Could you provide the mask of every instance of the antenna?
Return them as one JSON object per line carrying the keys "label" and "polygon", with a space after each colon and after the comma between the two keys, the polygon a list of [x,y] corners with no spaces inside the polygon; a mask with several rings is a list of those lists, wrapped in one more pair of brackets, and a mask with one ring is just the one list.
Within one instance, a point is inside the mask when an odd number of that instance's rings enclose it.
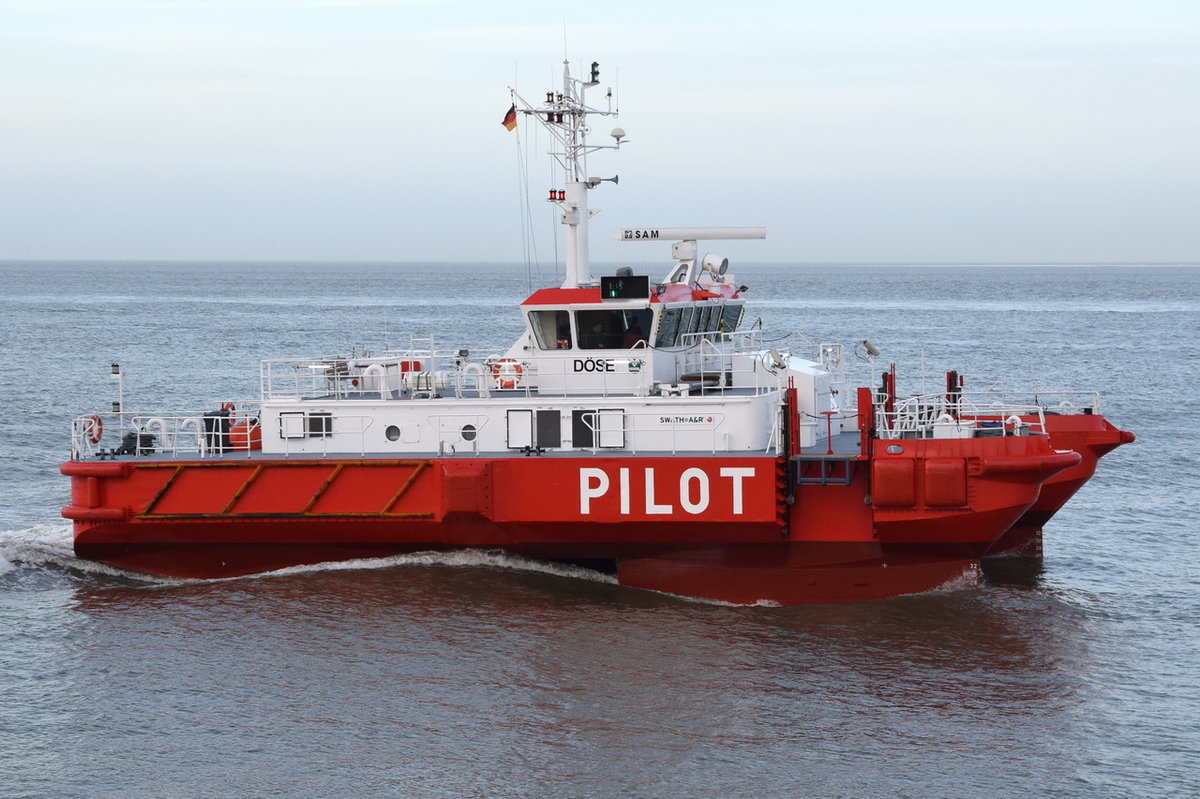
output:
{"label": "antenna", "polygon": [[588,207],[587,192],[605,182],[617,183],[617,178],[598,178],[587,175],[587,156],[595,151],[619,149],[626,135],[620,128],[614,130],[614,144],[588,144],[587,137],[591,130],[589,117],[617,115],[611,106],[606,110],[589,106],[585,99],[586,90],[599,86],[599,62],[591,62],[587,80],[572,78],[569,59],[563,59],[561,87],[546,91],[544,103],[535,108],[513,89],[512,94],[517,112],[538,122],[557,145],[550,153],[563,171],[563,182],[551,187],[547,199],[561,210],[560,221],[566,228],[566,273],[562,288],[573,288],[596,283],[589,271],[588,238],[588,222],[595,212]]}

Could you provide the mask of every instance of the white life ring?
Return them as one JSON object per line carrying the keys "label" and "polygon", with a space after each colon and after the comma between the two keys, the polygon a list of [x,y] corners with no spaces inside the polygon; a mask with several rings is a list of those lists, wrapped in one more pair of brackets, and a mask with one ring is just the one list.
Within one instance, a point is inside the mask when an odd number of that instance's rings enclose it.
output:
{"label": "white life ring", "polygon": [[523,375],[522,365],[514,359],[501,359],[492,365],[491,372],[497,387],[501,389],[511,389],[520,385]]}

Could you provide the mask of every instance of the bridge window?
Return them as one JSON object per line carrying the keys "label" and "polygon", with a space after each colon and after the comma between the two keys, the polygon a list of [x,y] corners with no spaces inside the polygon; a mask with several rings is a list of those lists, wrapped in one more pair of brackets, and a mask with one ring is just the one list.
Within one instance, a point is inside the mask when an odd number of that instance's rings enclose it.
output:
{"label": "bridge window", "polygon": [[529,322],[539,348],[543,350],[562,349],[570,349],[572,345],[572,339],[570,327],[569,313],[564,310],[535,310],[529,312]]}
{"label": "bridge window", "polygon": [[[744,307],[741,303],[731,304],[709,302],[695,305],[682,305],[664,308],[661,314],[658,331],[655,343],[655,347],[670,347],[688,343],[694,343],[694,338],[683,338],[689,334],[713,334],[730,333],[737,329],[742,317]],[[706,335],[706,339],[716,337]]]}
{"label": "bridge window", "polygon": [[676,340],[681,311],[680,307],[667,307],[661,312],[658,331],[655,343],[655,347],[666,347],[673,346]]}
{"label": "bridge window", "polygon": [[720,321],[720,332],[728,333],[737,330],[740,324],[744,310],[744,305],[739,304],[731,305],[727,304],[724,308],[723,314]]}
{"label": "bridge window", "polygon": [[576,313],[576,325],[579,332],[579,346],[583,349],[629,349],[646,342],[653,320],[653,312],[648,308],[624,308],[626,309],[581,310]]}

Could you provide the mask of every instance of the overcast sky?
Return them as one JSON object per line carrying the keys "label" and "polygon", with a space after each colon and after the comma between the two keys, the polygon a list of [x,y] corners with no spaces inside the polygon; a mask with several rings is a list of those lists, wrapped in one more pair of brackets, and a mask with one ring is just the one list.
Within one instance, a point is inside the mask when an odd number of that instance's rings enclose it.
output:
{"label": "overcast sky", "polygon": [[520,0],[0,0],[0,259],[189,259],[518,261],[523,257],[518,152],[527,151],[539,257],[553,260],[545,142],[525,126],[510,134],[500,125],[512,85],[532,101],[557,85],[564,54],[576,65],[600,61],[602,84],[616,88],[628,145],[619,153],[593,155],[590,173],[621,178],[593,192],[593,260],[665,261],[666,248],[610,240],[617,227],[661,225],[766,225],[767,241],[736,243],[736,260],[795,262],[1200,262],[1200,2],[1065,0],[854,2],[829,0],[545,3]]}

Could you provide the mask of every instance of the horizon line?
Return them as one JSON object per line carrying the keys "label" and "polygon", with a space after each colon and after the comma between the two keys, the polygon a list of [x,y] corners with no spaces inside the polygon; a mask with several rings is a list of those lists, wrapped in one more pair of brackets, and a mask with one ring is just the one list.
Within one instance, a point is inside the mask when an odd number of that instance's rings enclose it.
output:
{"label": "horizon line", "polygon": [[[484,264],[520,266],[560,266],[560,262],[527,262],[516,260],[506,260],[350,259],[223,258],[216,259],[200,258],[19,258],[0,258],[0,264],[5,266],[25,263],[54,264],[76,263],[81,264],[189,264],[234,265],[238,264],[353,265],[408,265],[419,266],[461,264]],[[1200,267],[1200,261],[1171,260],[1137,261],[1117,260],[1089,261],[933,261],[911,260],[896,261],[778,260],[755,260],[745,259],[737,262],[746,265],[815,266],[1033,266],[1179,266]],[[593,261],[594,265],[639,265],[634,261],[626,259]]]}

